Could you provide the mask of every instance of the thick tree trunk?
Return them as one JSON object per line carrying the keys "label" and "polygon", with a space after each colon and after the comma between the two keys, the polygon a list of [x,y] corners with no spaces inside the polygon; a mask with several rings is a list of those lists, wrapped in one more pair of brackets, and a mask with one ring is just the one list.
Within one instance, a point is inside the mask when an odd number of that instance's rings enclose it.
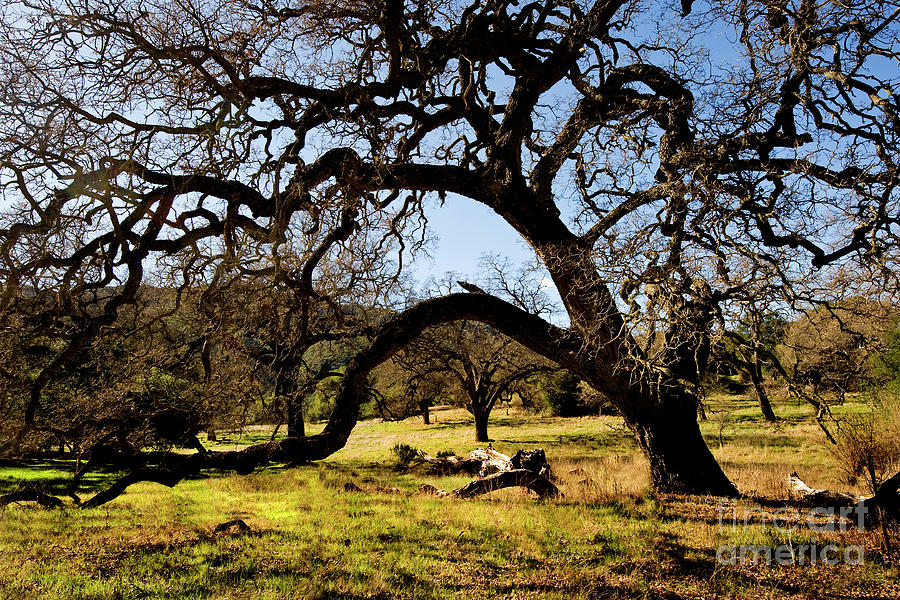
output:
{"label": "thick tree trunk", "polygon": [[640,446],[649,460],[652,483],[655,490],[664,493],[680,493],[736,497],[740,493],[724,473],[703,439],[696,418],[696,404],[681,402],[672,402],[648,407],[641,411],[631,411],[627,418]]}
{"label": "thick tree trunk", "polygon": [[305,424],[302,409],[302,400],[293,398],[288,400],[287,437],[300,438],[305,437]]}
{"label": "thick tree trunk", "polygon": [[488,436],[488,430],[487,432],[489,412],[475,411],[473,413],[475,423],[476,435],[476,441],[486,443],[491,441]]}
{"label": "thick tree trunk", "polygon": [[430,413],[429,405],[427,401],[423,401],[421,404],[421,408],[422,412],[423,422],[426,426],[431,424]]}
{"label": "thick tree trunk", "polygon": [[706,306],[674,297],[683,303],[675,308],[681,319],[669,324],[666,339],[667,393],[682,397],[669,399],[650,389],[646,367],[641,361],[639,346],[628,334],[629,330],[604,279],[598,275],[589,253],[561,222],[549,216],[545,220],[553,223],[538,225],[538,220],[523,221],[521,232],[540,252],[570,316],[571,329],[581,334],[590,353],[590,364],[571,369],[598,390],[609,396],[625,418],[650,463],[653,488],[661,492],[738,496],[736,488],[726,476],[708,448],[699,430],[697,400],[691,396],[689,387],[702,373],[708,353],[708,339],[702,333],[714,316]]}

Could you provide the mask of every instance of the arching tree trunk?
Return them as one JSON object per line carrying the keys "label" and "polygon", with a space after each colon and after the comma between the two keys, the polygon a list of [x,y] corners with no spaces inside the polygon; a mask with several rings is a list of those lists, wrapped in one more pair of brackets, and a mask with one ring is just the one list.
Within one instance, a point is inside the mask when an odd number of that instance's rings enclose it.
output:
{"label": "arching tree trunk", "polygon": [[[734,496],[737,491],[722,471],[704,442],[696,420],[697,403],[688,395],[668,398],[664,401],[652,398],[640,389],[629,386],[630,378],[618,374],[614,368],[600,368],[605,364],[586,360],[583,344],[565,331],[500,299],[480,294],[456,294],[426,301],[399,314],[385,324],[370,345],[353,359],[347,367],[335,400],[335,408],[323,433],[303,438],[287,438],[254,445],[238,451],[210,452],[181,455],[166,454],[159,465],[148,465],[149,455],[134,463],[130,472],[83,504],[85,508],[99,506],[117,497],[131,485],[140,481],[154,481],[171,487],[187,476],[208,469],[231,470],[245,474],[272,462],[305,462],[326,458],[344,446],[358,418],[360,401],[365,397],[368,374],[429,326],[461,319],[480,320],[574,372],[590,374],[589,382],[596,387],[604,377],[615,382],[622,394],[612,395],[649,459],[654,487],[660,491]],[[487,436],[485,415],[483,433]]]}

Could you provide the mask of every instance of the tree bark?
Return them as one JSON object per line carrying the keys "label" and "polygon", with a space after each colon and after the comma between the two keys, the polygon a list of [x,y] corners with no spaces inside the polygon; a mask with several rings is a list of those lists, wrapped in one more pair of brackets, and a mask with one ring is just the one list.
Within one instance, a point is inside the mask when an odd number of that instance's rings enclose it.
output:
{"label": "tree bark", "polygon": [[275,391],[276,395],[284,399],[286,412],[287,430],[287,436],[291,438],[301,438],[305,436],[305,424],[303,416],[302,398],[298,398],[297,387],[297,383],[294,378],[293,374],[280,373],[276,381]]}
{"label": "tree bark", "polygon": [[426,426],[431,424],[430,414],[430,410],[428,400],[423,400],[420,406],[422,411],[423,422]]}
{"label": "tree bark", "polygon": [[476,432],[476,441],[486,443],[491,441],[489,438],[487,429],[488,425],[489,413],[484,411],[474,410],[473,414]]}
{"label": "tree bark", "polygon": [[512,470],[499,472],[484,478],[475,480],[458,489],[453,490],[452,494],[461,498],[470,498],[495,491],[506,487],[523,486],[534,492],[541,498],[559,496],[559,490],[554,484],[544,477],[532,471],[524,469],[516,469]]}
{"label": "tree bark", "polygon": [[652,484],[655,490],[662,493],[671,493],[735,497],[739,495],[738,490],[724,473],[703,439],[696,417],[696,404],[685,407],[683,401],[662,403],[639,411],[632,410],[626,418],[635,433],[639,445],[649,460]]}
{"label": "tree bark", "polygon": [[302,400],[290,398],[287,402],[288,406],[287,437],[300,438],[305,437],[305,423],[302,411]]}

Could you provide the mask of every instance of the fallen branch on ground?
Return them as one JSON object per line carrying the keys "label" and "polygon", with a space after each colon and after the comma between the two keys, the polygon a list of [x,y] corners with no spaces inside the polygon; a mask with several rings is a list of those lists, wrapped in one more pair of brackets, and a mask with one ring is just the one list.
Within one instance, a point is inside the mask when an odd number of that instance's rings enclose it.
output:
{"label": "fallen branch on ground", "polygon": [[550,481],[550,469],[543,450],[525,451],[520,450],[511,458],[489,447],[475,450],[464,457],[432,457],[426,454],[421,454],[421,460],[443,474],[465,472],[479,475],[479,479],[475,479],[464,486],[449,493],[430,486],[421,488],[423,492],[440,496],[452,495],[461,498],[469,498],[509,487],[526,487],[540,497],[555,497],[560,495],[559,489]]}
{"label": "fallen branch on ground", "polygon": [[831,506],[849,506],[857,504],[861,498],[853,493],[831,490],[821,490],[812,488],[803,481],[795,471],[789,476],[788,481],[791,493],[799,499],[811,505],[820,506],[828,505]]}
{"label": "fallen branch on ground", "polygon": [[475,449],[465,456],[446,456],[434,457],[420,451],[419,456],[420,464],[426,465],[430,470],[442,475],[465,473],[482,477],[502,471],[507,471],[513,468],[510,457],[500,453],[492,448]]}
{"label": "fallen branch on ground", "polygon": [[900,521],[900,472],[883,482],[879,487],[875,495],[871,497],[862,497],[852,493],[832,490],[820,490],[812,488],[804,483],[795,471],[790,475],[788,480],[792,494],[808,504],[820,507],[836,509],[850,507],[854,508],[849,516],[854,519],[861,513],[867,525],[877,523],[882,517]]}
{"label": "fallen branch on ground", "polygon": [[560,492],[556,486],[546,478],[535,472],[523,469],[515,469],[508,471],[500,472],[481,479],[476,479],[460,488],[453,490],[452,494],[461,498],[469,498],[509,487],[521,486],[527,488],[542,498],[559,496]]}

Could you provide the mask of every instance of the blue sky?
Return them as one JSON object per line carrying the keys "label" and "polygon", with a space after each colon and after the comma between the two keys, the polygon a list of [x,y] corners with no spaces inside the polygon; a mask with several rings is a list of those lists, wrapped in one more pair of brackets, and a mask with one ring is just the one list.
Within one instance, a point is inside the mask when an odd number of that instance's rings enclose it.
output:
{"label": "blue sky", "polygon": [[[470,199],[449,194],[443,206],[434,204],[426,211],[430,234],[434,239],[430,247],[431,259],[422,257],[412,264],[411,272],[420,285],[430,278],[440,281],[447,272],[455,273],[454,279],[461,279],[484,285],[482,259],[485,255],[499,255],[509,259],[513,266],[517,267],[534,261],[535,253],[511,226],[487,207]],[[568,316],[562,308],[562,302],[549,277],[545,275],[540,282],[535,281],[558,309],[554,314],[544,316],[556,325],[563,326],[568,325]],[[455,288],[455,292],[462,292],[462,288]]]}
{"label": "blue sky", "polygon": [[457,196],[449,196],[443,206],[434,206],[428,213],[430,231],[437,239],[432,248],[432,259],[420,258],[414,266],[417,279],[422,281],[429,276],[439,278],[445,273],[451,271],[474,281],[480,270],[481,257],[486,254],[500,254],[509,258],[517,264],[530,260],[535,255],[518,234],[500,217],[487,207],[472,200]]}

